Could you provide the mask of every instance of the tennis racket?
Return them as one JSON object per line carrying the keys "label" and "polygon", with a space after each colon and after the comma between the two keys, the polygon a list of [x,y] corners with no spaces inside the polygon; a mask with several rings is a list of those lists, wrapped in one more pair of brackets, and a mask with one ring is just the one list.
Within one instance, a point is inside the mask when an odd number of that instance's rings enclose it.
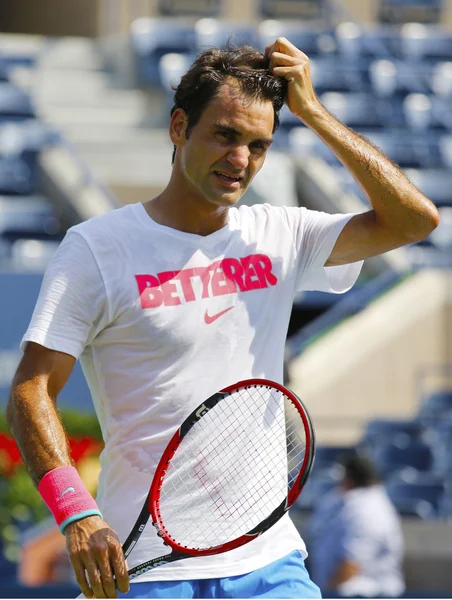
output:
{"label": "tennis racket", "polygon": [[313,464],[315,448],[314,433],[308,412],[296,395],[281,385],[265,379],[250,379],[229,386],[207,399],[188,416],[170,440],[158,464],[147,498],[135,524],[123,546],[124,556],[128,557],[139,539],[150,517],[158,534],[171,550],[168,554],[152,559],[129,570],[131,580],[151,569],[170,562],[190,557],[219,554],[239,547],[255,539],[278,521],[295,502],[303,488]]}

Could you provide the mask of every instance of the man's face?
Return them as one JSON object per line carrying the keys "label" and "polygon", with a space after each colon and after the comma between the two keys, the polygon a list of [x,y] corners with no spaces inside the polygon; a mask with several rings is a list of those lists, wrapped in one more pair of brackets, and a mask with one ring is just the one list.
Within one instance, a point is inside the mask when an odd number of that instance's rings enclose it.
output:
{"label": "man's face", "polygon": [[271,102],[255,100],[243,94],[235,83],[224,83],[217,96],[213,98],[204,111],[198,123],[194,126],[178,149],[178,159],[175,164],[175,168],[180,170],[188,185],[202,201],[218,206],[226,207],[235,205],[245,192],[253,178],[263,165],[266,153],[271,144],[274,121],[274,110]]}

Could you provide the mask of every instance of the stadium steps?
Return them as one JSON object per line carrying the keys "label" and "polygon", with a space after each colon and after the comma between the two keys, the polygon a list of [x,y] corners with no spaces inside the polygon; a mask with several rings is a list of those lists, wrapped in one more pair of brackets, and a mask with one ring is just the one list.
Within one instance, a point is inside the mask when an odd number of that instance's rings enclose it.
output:
{"label": "stadium steps", "polygon": [[289,363],[289,386],[304,400],[313,417],[319,443],[327,445],[353,445],[360,439],[367,421],[372,418],[411,418],[419,410],[419,374],[426,365],[446,363],[451,351],[450,319],[447,315],[452,306],[452,275],[450,271],[432,270],[418,272],[370,304],[362,311],[344,321],[315,341],[300,355]]}
{"label": "stadium steps", "polygon": [[172,148],[165,130],[154,127],[161,124],[167,105],[163,92],[145,92],[141,90],[116,87],[111,77],[103,68],[102,56],[95,41],[78,38],[66,38],[55,41],[49,40],[41,54],[36,69],[18,73],[18,82],[31,91],[40,119],[57,128],[96,177],[115,191],[121,190],[122,201],[136,200],[133,193],[135,187],[141,189],[146,196],[160,189],[169,178]]}

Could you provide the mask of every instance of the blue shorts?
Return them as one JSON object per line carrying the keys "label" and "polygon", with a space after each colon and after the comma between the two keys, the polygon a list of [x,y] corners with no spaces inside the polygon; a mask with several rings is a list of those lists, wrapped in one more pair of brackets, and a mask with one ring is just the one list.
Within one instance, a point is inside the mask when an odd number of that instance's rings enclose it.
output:
{"label": "blue shorts", "polygon": [[308,598],[322,598],[319,588],[311,581],[300,552],[294,551],[286,556],[264,567],[249,573],[237,576],[213,579],[162,581],[131,583],[131,590],[126,594],[117,593],[119,598],[261,598],[295,599]]}

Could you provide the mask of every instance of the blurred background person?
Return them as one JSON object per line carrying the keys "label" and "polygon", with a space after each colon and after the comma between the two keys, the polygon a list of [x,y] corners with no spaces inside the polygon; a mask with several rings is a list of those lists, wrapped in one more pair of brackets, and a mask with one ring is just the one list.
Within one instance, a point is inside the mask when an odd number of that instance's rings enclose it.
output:
{"label": "blurred background person", "polygon": [[310,574],[325,595],[345,597],[399,597],[405,588],[402,571],[403,551],[403,538],[400,519],[384,488],[370,459],[362,455],[351,453],[344,456],[341,462],[343,473],[339,486],[324,497],[320,499],[307,526]]}

